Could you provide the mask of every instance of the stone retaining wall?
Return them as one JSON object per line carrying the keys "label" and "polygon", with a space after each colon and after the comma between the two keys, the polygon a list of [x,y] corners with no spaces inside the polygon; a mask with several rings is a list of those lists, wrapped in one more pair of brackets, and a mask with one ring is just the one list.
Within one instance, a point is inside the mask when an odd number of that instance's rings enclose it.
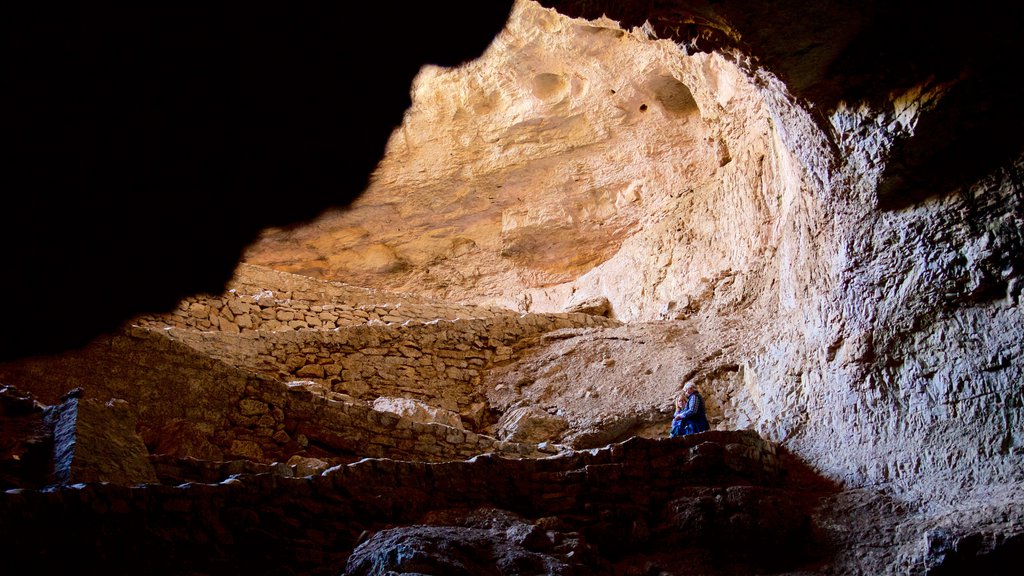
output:
{"label": "stone retaining wall", "polygon": [[[139,432],[151,454],[166,454],[215,461],[246,458],[258,463],[285,462],[294,455],[318,457],[333,464],[350,462],[367,456],[430,461],[460,460],[491,451],[524,458],[549,455],[535,444],[507,442],[448,425],[419,421],[374,409],[370,403],[329,391],[312,381],[286,383],[208,357],[169,337],[168,333],[135,327],[125,334],[100,338],[85,348],[54,359],[43,358],[20,362],[9,372],[0,365],[0,377],[48,404],[58,404],[62,395],[77,387],[89,401],[124,400],[137,420]],[[112,428],[101,422],[78,422],[77,427]]]}
{"label": "stone retaining wall", "polygon": [[[538,460],[484,456],[466,461],[435,464],[370,458],[304,478],[289,477],[286,467],[274,467],[271,473],[234,475],[221,482],[127,487],[100,483],[75,485],[52,490],[11,490],[0,494],[0,551],[33,565],[41,562],[58,571],[95,573],[342,574],[349,555],[367,533],[420,520],[427,512],[484,507],[503,509],[531,518],[559,519],[557,529],[611,547],[641,546],[646,539],[678,530],[670,524],[689,517],[671,511],[692,500],[727,508],[704,523],[729,533],[732,515],[747,512],[765,502],[797,504],[780,483],[783,476],[773,446],[749,432],[710,432],[686,438],[657,440],[634,439],[604,448],[569,453]],[[773,535],[790,528],[801,542],[809,536],[806,526],[786,527],[777,523],[744,533],[733,526],[730,544],[741,548],[768,539],[774,545]],[[738,509],[728,509],[729,502],[747,493]]]}
{"label": "stone retaining wall", "polygon": [[225,295],[188,298],[174,314],[140,317],[115,334],[98,338],[86,347],[51,358],[30,359],[0,367],[2,381],[32,393],[43,402],[54,403],[72,388],[82,388],[87,398],[125,400],[137,418],[140,433],[152,452],[213,461],[247,458],[262,464],[284,461],[294,455],[322,457],[336,463],[369,456],[436,461],[464,459],[488,452],[534,457],[547,455],[536,444],[505,442],[462,428],[407,418],[373,409],[369,402],[380,397],[409,398],[457,415],[469,428],[480,432],[488,422],[488,406],[479,388],[481,371],[508,361],[552,330],[621,325],[613,319],[580,313],[522,314],[504,309],[440,304],[410,295],[389,294],[243,265]]}
{"label": "stone retaining wall", "polygon": [[336,394],[321,392],[308,383],[297,382],[284,386],[247,392],[234,407],[234,428],[230,444],[225,452],[231,457],[266,462],[276,459],[283,461],[293,454],[309,452],[313,448],[337,455],[348,455],[350,460],[372,457],[433,462],[467,459],[485,453],[495,452],[516,457],[540,457],[550,455],[551,451],[541,451],[539,445],[501,441],[492,437],[437,423],[419,422],[388,412],[377,411],[371,406]]}
{"label": "stone retaining wall", "polygon": [[164,331],[173,339],[184,343],[205,355],[245,369],[270,375],[283,381],[312,380],[332,391],[370,400],[380,396],[414,398],[436,407],[464,414],[473,419],[470,414],[483,399],[479,387],[482,371],[512,359],[517,353],[534,344],[542,334],[563,328],[590,328],[619,325],[616,320],[579,313],[504,315],[494,318],[395,325],[359,325],[337,330],[238,334],[171,329]]}
{"label": "stone retaining wall", "polygon": [[219,331],[233,333],[260,331],[325,330],[370,323],[400,323],[479,318],[515,317],[519,313],[505,308],[444,303],[406,294],[388,293],[354,287],[334,282],[327,282],[249,265],[241,265],[224,294],[194,296],[183,299],[175,310],[165,315],[144,315],[132,320],[135,324],[149,327],[170,326],[201,331]]}

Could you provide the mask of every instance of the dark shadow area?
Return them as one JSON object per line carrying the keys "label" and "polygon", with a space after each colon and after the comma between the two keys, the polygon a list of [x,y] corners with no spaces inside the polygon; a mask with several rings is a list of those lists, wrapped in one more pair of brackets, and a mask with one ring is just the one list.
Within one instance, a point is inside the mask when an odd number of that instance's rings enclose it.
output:
{"label": "dark shadow area", "polygon": [[1024,113],[1019,104],[1024,92],[1018,80],[1006,70],[1003,55],[1018,54],[1024,49],[1024,38],[1018,33],[1024,10],[1020,5],[976,4],[962,10],[934,10],[914,2],[882,3],[874,7],[876,14],[829,67],[825,78],[808,88],[812,98],[831,110],[838,101],[880,103],[909,90],[949,86],[933,110],[924,110],[911,134],[894,145],[878,189],[879,207],[884,210],[899,209],[971,184],[1014,159],[1023,148],[1018,135],[1024,127]]}
{"label": "dark shadow area", "polygon": [[746,0],[723,2],[685,1],[660,3],[571,0],[544,0],[540,3],[575,17],[596,18],[604,14],[630,28],[648,23],[658,37],[670,39],[695,51],[729,53],[737,49],[750,56],[749,64],[763,67],[779,77],[795,97],[808,102],[813,119],[826,134],[833,131],[827,117],[840,102],[888,107],[892,97],[919,87],[952,86],[934,110],[925,111],[912,134],[894,146],[878,191],[879,206],[886,210],[902,208],[973,183],[1016,157],[1022,147],[1018,136],[1024,128],[1024,113],[1019,106],[1024,90],[1004,61],[1024,51],[1024,37],[1019,30],[1024,14],[1024,5],[980,3],[936,10],[934,4],[920,1],[894,2],[823,2],[816,0],[790,0],[768,4]]}
{"label": "dark shadow area", "polygon": [[896,210],[910,206],[931,197],[944,195],[977,182],[1001,166],[1006,166],[1024,150],[1020,135],[1024,127],[1024,112],[1020,105],[1021,95],[1015,89],[1016,80],[1004,73],[992,70],[979,77],[971,77],[954,87],[934,110],[923,115],[912,136],[900,142],[894,147],[878,188],[879,207],[884,210]]}
{"label": "dark shadow area", "polygon": [[[5,8],[1,23],[5,49],[4,188],[7,201],[0,220],[0,240],[5,250],[5,276],[17,290],[18,304],[9,307],[0,336],[0,359],[11,359],[78,347],[137,313],[168,311],[185,295],[220,292],[237,265],[243,249],[265,228],[296,225],[330,208],[346,206],[363,191],[391,133],[410,104],[410,82],[424,64],[454,65],[478,57],[505,23],[513,1],[413,4],[386,13],[378,6],[338,3],[298,4],[234,1],[163,3],[106,3],[68,7],[29,3]],[[69,318],[65,302],[77,309]]]}
{"label": "dark shadow area", "polygon": [[1008,576],[1019,573],[1024,554],[1024,535],[1019,534],[997,544],[986,546],[984,542],[986,535],[976,533],[963,538],[954,538],[947,534],[929,534],[927,568],[927,576],[953,576],[977,574],[996,576]]}

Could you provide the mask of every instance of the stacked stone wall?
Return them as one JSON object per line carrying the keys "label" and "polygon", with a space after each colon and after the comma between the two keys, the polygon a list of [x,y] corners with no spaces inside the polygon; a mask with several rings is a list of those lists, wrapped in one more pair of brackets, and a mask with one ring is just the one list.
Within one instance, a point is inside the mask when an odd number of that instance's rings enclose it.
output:
{"label": "stacked stone wall", "polygon": [[481,454],[494,452],[515,457],[540,457],[550,455],[554,450],[542,451],[540,445],[501,441],[489,436],[437,423],[420,422],[391,413],[376,410],[368,404],[339,395],[321,391],[305,382],[296,382],[288,385],[249,391],[231,409],[234,426],[225,453],[231,457],[250,459],[257,462],[284,461],[295,453],[308,453],[310,448],[338,455],[343,459],[354,460],[367,457],[436,462],[468,459]]}
{"label": "stacked stone wall", "polygon": [[[553,330],[619,326],[616,320],[580,313],[522,314],[505,309],[437,303],[411,295],[381,293],[242,264],[228,291],[221,295],[188,297],[174,313],[139,317],[128,323],[122,332],[97,339],[87,347],[51,358],[0,365],[0,377],[46,402],[55,404],[66,391],[81,387],[88,398],[125,400],[137,416],[140,433],[152,452],[212,461],[246,459],[265,464],[311,454],[337,463],[369,456],[430,461],[458,460],[489,452],[534,457],[548,455],[535,444],[504,442],[480,433],[487,426],[487,403],[479,388],[483,371],[509,361]],[[451,413],[464,427],[413,419],[372,409],[371,401],[381,397],[408,398]]]}
{"label": "stacked stone wall", "polygon": [[443,409],[464,413],[483,400],[479,388],[482,372],[498,364],[510,361],[519,353],[536,343],[541,335],[559,329],[617,326],[618,321],[579,313],[506,315],[492,318],[393,325],[357,325],[337,330],[239,334],[171,329],[162,331],[206,355],[245,369],[270,375],[283,381],[312,380],[332,391],[367,399],[383,396],[413,398]]}
{"label": "stacked stone wall", "polygon": [[[98,339],[88,347],[62,356],[58,360],[43,358],[0,367],[0,377],[47,403],[55,403],[69,390],[80,387],[83,398],[101,400],[124,399],[137,420],[139,431],[151,453],[209,460],[249,459],[259,463],[285,462],[293,455],[314,455],[332,463],[347,462],[366,457],[377,457],[431,461],[462,460],[490,451],[524,458],[549,455],[553,450],[542,451],[537,444],[507,442],[448,425],[419,421],[374,409],[369,403],[331,392],[313,382],[285,382],[210,358],[172,339],[166,331],[136,327],[123,334]],[[89,426],[101,426],[95,423],[78,423]]]}
{"label": "stacked stone wall", "polygon": [[[766,500],[783,500],[795,505],[782,481],[783,475],[773,445],[745,432],[711,432],[688,438],[657,440],[635,439],[601,449],[566,453],[541,460],[484,456],[472,461],[432,463],[371,459],[332,468],[319,475],[290,478],[287,467],[271,467],[267,473],[252,474],[232,465],[223,471],[237,473],[221,482],[129,487],[99,483],[74,485],[54,490],[12,490],[0,494],[0,548],[28,562],[92,573],[101,568],[150,573],[273,573],[340,574],[363,533],[419,520],[430,511],[497,507],[531,518],[561,518],[560,529],[586,535],[595,542],[612,539],[625,546],[640,545],[649,530],[673,530],[659,520],[678,503],[698,496],[739,508],[715,517],[722,530],[743,507],[735,503],[741,495],[744,507]],[[756,534],[760,539],[784,529],[776,523]]]}
{"label": "stacked stone wall", "polygon": [[515,317],[520,313],[504,308],[438,302],[408,294],[388,293],[349,286],[340,283],[326,282],[248,265],[241,265],[226,292],[219,295],[200,295],[184,298],[172,312],[161,315],[143,315],[133,320],[134,324],[150,327],[169,326],[200,331],[218,331],[230,333],[243,333],[261,331],[327,330],[370,323],[396,324],[463,319]]}

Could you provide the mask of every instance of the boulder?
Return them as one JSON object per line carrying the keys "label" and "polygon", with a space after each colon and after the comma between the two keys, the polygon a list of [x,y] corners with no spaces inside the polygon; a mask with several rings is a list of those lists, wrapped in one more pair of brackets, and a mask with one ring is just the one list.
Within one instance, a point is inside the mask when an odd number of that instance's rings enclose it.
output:
{"label": "boulder", "polygon": [[497,435],[501,440],[513,442],[528,443],[537,443],[545,441],[553,441],[557,442],[568,428],[568,424],[564,418],[550,414],[537,407],[530,406],[517,408],[509,411],[502,417],[497,426]]}
{"label": "boulder", "polygon": [[379,397],[373,403],[373,408],[378,411],[387,412],[421,423],[434,423],[441,424],[462,430],[463,426],[461,419],[457,413],[432,406],[414,399],[390,397]]}

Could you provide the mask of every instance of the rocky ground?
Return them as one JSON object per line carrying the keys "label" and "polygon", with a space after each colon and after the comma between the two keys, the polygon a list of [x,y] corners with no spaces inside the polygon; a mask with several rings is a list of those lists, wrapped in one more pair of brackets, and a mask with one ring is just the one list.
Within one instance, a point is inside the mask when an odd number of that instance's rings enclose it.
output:
{"label": "rocky ground", "polygon": [[[909,501],[886,486],[840,487],[780,444],[764,441],[757,431],[730,426],[743,412],[728,411],[746,402],[740,367],[729,359],[742,341],[724,317],[721,329],[703,333],[685,320],[615,326],[555,328],[510,349],[517,351],[482,373],[479,384],[494,419],[474,431],[502,451],[489,452],[485,444],[466,444],[470,424],[443,410],[422,409],[400,416],[391,402],[368,402],[339,394],[317,401],[315,381],[286,394],[310,398],[279,405],[287,421],[304,413],[302,429],[312,439],[319,424],[337,440],[303,449],[279,461],[223,458],[208,441],[200,458],[160,453],[197,445],[192,438],[155,438],[153,429],[180,436],[188,428],[159,424],[160,414],[173,409],[150,403],[159,396],[139,394],[131,402],[88,399],[102,388],[75,389],[51,407],[11,387],[3,389],[3,466],[0,470],[7,489],[0,506],[5,553],[41,563],[65,548],[57,564],[70,570],[146,571],[151,574],[566,574],[600,576],[672,575],[740,576],[754,573],[792,576],[901,573],[956,574],[980,568],[1002,575],[1001,563],[1019,553],[1023,526],[1020,494],[1014,489],[966,499],[956,505]],[[379,422],[372,451],[388,445],[384,436],[406,430],[440,431],[438,439],[462,438],[463,449],[479,446],[477,454],[467,459],[442,455],[433,447],[417,455],[412,446],[401,457],[369,457],[370,444],[346,442],[343,422],[327,406]],[[166,335],[181,329],[162,328],[149,316],[146,338],[128,338],[99,346],[121,351],[76,364],[72,354],[48,365],[56,388],[65,364],[107,366],[97,377],[110,385],[112,374],[132,374],[129,366],[120,362],[156,362],[159,356],[132,347],[152,347],[154,351],[171,345]],[[667,439],[670,402],[685,381],[698,381],[708,396],[714,431],[678,440]],[[222,374],[205,384],[207,401],[226,393],[214,382],[239,378],[199,357],[163,367],[162,382],[199,377],[195,369]],[[247,381],[248,394],[281,385],[263,376]],[[246,434],[240,415],[235,426],[218,434]],[[343,288],[318,288],[303,279],[311,295]],[[293,310],[295,300],[276,300],[281,309]],[[365,298],[389,299],[381,292],[359,292]],[[45,369],[24,382],[43,384]],[[7,378],[25,378],[8,364]],[[241,413],[259,404],[243,399]],[[133,430],[148,430],[146,445]],[[196,302],[184,303],[181,310],[197,311]],[[285,343],[297,332],[279,331]],[[212,333],[195,337],[216,344]],[[194,402],[173,394],[167,401]],[[438,310],[419,300],[421,310]]]}
{"label": "rocky ground", "polygon": [[[3,555],[71,572],[207,574],[390,572],[628,574],[1001,574],[1024,557],[1024,388],[1022,300],[1024,217],[1021,92],[999,55],[1021,52],[1012,5],[888,3],[516,0],[503,31],[496,12],[471,43],[448,13],[425,6],[397,10],[391,35],[361,23],[360,34],[336,34],[342,19],[254,8],[251,22],[284,22],[282,35],[248,35],[252,79],[257,137],[234,129],[236,162],[225,161],[218,145],[196,149],[194,134],[223,132],[221,105],[238,87],[207,82],[235,77],[205,66],[225,61],[220,17],[183,40],[176,23],[137,9],[95,21],[108,32],[78,39],[61,25],[45,30],[15,21],[15,44],[55,58],[29,70],[15,135],[32,145],[14,160],[43,188],[9,218],[12,277],[21,281],[3,323],[0,534]],[[148,34],[131,54],[167,64],[146,76],[131,58],[97,66],[148,88],[197,76],[197,108],[156,100],[148,123],[116,99],[80,100],[80,90],[52,90],[82,77],[77,56],[125,31],[134,43],[138,29]],[[690,381],[704,394],[714,430],[682,442],[666,439],[672,399]],[[126,150],[67,135],[82,115],[107,118]],[[304,274],[284,282],[271,272],[219,294],[241,254],[243,261]],[[421,50],[366,50],[353,76],[337,75],[337,57],[398,38]],[[451,68],[432,65],[437,41],[452,41]],[[71,94],[66,115],[31,107]],[[141,193],[168,202],[161,211],[135,202]],[[267,38],[280,40],[281,58],[267,60]],[[135,237],[112,233],[128,221],[140,223]],[[65,203],[64,190],[99,189]],[[46,142],[73,142],[65,158]],[[313,277],[369,287],[328,286]]]}
{"label": "rocky ground", "polygon": [[[711,383],[715,374],[737,371],[720,348],[722,339],[703,337],[697,332],[695,324],[684,322],[655,322],[592,330],[565,329],[546,334],[540,345],[518,359],[487,374],[484,384],[490,403],[504,412],[523,406],[532,406],[564,418],[569,427],[561,440],[568,445],[582,448],[602,445],[634,435],[645,437],[667,437],[674,402],[686,382]],[[702,392],[711,408],[712,426],[723,421],[722,406],[730,402],[723,392],[707,386]]]}

